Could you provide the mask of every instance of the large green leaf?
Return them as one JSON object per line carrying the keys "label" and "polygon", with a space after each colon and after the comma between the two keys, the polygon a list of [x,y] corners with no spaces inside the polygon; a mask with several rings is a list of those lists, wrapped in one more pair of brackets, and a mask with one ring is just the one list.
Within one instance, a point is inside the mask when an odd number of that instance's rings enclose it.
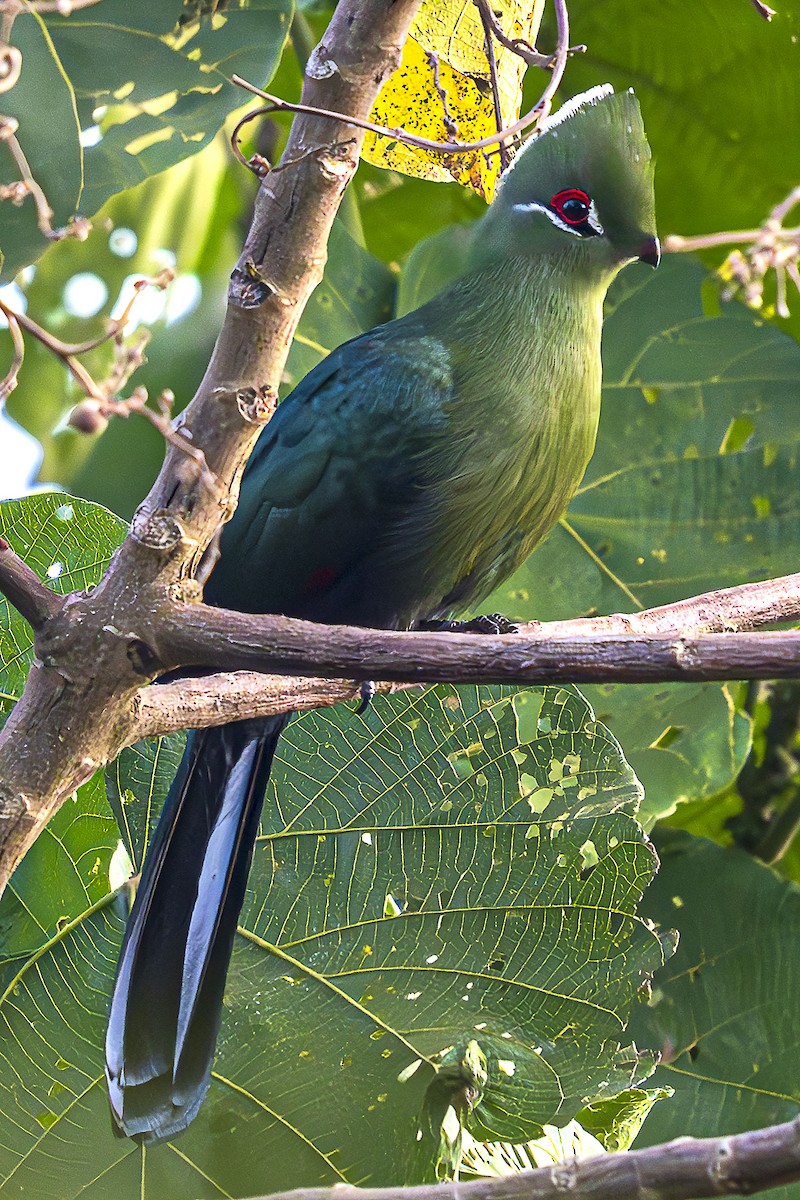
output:
{"label": "large green leaf", "polygon": [[643,785],[645,794],[638,817],[646,828],[687,801],[706,801],[732,784],[738,776],[750,750],[750,720],[736,708],[729,685],[689,684],[617,685],[591,685],[581,688],[602,721],[615,731],[623,744],[626,756]]}
{"label": "large green leaf", "polygon": [[[3,112],[19,123],[17,137],[32,174],[53,211],[53,228],[64,226],[81,204],[84,184],[83,151],[80,142],[80,127],[73,84],[65,74],[47,27],[38,14],[22,12],[14,22],[13,41],[22,56],[22,70],[17,85],[3,96]],[[43,252],[48,243],[37,225],[37,210],[32,196],[28,196],[19,207],[7,201],[0,204],[0,246],[3,276],[10,279],[23,266]],[[4,185],[20,180],[20,170],[5,146],[0,161],[0,179]]]}
{"label": "large green leaf", "polygon": [[[126,528],[124,522],[101,507],[59,492],[48,492],[0,503],[0,534],[53,590],[61,594],[86,588],[98,582],[113,551],[122,539]],[[4,598],[0,595],[0,712],[6,711],[21,693],[32,659],[33,641],[30,627]]]}
{"label": "large green leaf", "polygon": [[[4,109],[18,119],[20,143],[61,224],[74,212],[92,216],[110,197],[198,152],[212,139],[229,114],[245,102],[244,94],[229,81],[235,72],[262,84],[273,75],[284,47],[293,11],[292,0],[238,0],[215,14],[181,23],[192,12],[179,0],[104,0],[65,17],[49,13],[46,24],[34,15],[24,14],[16,19],[12,38],[24,54],[20,83],[4,97]],[[6,204],[1,208],[0,242],[6,255],[4,274],[10,278],[48,246],[35,224],[32,201],[28,200],[19,211]],[[80,133],[94,126],[99,118],[102,137],[81,151]],[[45,87],[49,103],[40,103]]]}
{"label": "large green leaf", "polygon": [[[624,1027],[639,986],[664,955],[653,929],[635,917],[635,906],[656,862],[632,815],[641,793],[616,744],[574,690],[439,689],[379,699],[363,718],[342,709],[307,715],[288,727],[270,789],[226,994],[223,1028],[211,1091],[198,1119],[178,1142],[146,1153],[111,1136],[105,1105],[102,1060],[104,1013],[121,929],[112,906],[79,907],[70,925],[23,966],[0,1005],[0,1106],[7,1131],[0,1154],[3,1195],[184,1196],[248,1195],[280,1187],[340,1180],[395,1182],[405,1175],[418,1121],[438,1061],[477,1038],[489,1062],[489,1082],[474,1125],[480,1136],[527,1138],[546,1120],[566,1121],[588,1099],[614,1095],[649,1072],[649,1060],[630,1049]],[[164,773],[141,751],[111,775],[112,792],[127,798],[127,824],[137,845],[154,817]]]}
{"label": "large green leaf", "polygon": [[150,835],[154,828],[184,749],[186,734],[180,733],[161,738],[140,742],[123,750],[116,760],[106,770],[106,794],[121,833],[126,850],[135,870],[141,869]]}
{"label": "large green leaf", "polygon": [[0,900],[0,987],[4,986],[25,961],[38,951],[77,915],[99,901],[110,892],[109,867],[119,841],[119,832],[104,795],[102,771],[98,773],[65,802],[42,831],[18,868]]}
{"label": "large green leaf", "polygon": [[[666,835],[658,842],[663,867],[643,907],[652,918],[676,925],[681,935],[676,957],[656,976],[651,1006],[640,1009],[633,1022],[637,1036],[648,1044],[663,1046],[665,1060],[653,1081],[676,1089],[672,1102],[655,1107],[640,1138],[642,1143],[653,1144],[687,1133],[697,1137],[734,1133],[791,1119],[800,1113],[800,1045],[794,1000],[800,986],[796,948],[800,934],[800,890],[743,853],[680,833]],[[798,1196],[797,1184],[789,1192]]]}

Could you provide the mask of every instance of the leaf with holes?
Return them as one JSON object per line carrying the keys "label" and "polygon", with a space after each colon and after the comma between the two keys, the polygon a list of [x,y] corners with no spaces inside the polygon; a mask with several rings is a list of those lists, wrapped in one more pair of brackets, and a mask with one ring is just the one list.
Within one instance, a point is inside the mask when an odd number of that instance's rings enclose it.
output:
{"label": "leaf with holes", "polygon": [[[103,1171],[118,1200],[145,1194],[184,1196],[243,1195],[327,1181],[394,1183],[408,1174],[416,1127],[438,1065],[475,1041],[487,1059],[488,1081],[473,1124],[477,1136],[524,1140],[546,1121],[565,1121],[589,1099],[615,1095],[649,1072],[653,1059],[633,1050],[624,1027],[642,982],[665,955],[661,940],[634,912],[656,862],[634,816],[641,789],[614,741],[576,691],[443,688],[379,699],[363,718],[343,709],[308,714],[288,726],[268,794],[227,991],[212,1088],[197,1120],[176,1144],[142,1152],[110,1135],[102,1081],[103,1020],[120,931],[113,908],[78,913],[60,938],[19,971],[14,992],[0,1006],[0,1105],[8,1132],[0,1159],[7,1196],[24,1195],[32,1185],[71,1198]],[[137,791],[125,807],[138,840],[155,815],[153,797],[164,790],[160,771],[142,757],[112,783],[118,794]],[[36,1035],[23,1072],[14,1075],[24,1023],[36,1012]]]}

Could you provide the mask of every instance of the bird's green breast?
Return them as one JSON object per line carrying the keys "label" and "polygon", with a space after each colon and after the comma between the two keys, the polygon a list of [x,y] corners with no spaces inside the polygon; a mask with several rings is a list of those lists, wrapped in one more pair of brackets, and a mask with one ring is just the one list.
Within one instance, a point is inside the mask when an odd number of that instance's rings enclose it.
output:
{"label": "bird's green breast", "polygon": [[593,449],[599,416],[602,289],[568,276],[558,262],[524,260],[503,263],[449,289],[425,314],[429,330],[437,332],[448,351],[452,373],[450,395],[445,404],[449,435],[444,460],[432,466],[439,521],[426,554],[446,586],[438,599],[440,612],[473,607],[527,557],[562,513],[579,484]]}

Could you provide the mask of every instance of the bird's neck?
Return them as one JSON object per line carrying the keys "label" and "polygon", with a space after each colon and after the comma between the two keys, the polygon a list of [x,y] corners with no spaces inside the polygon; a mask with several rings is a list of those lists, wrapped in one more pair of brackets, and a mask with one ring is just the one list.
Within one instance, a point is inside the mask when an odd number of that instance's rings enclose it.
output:
{"label": "bird's neck", "polygon": [[503,259],[470,271],[433,301],[436,323],[447,328],[449,342],[467,341],[475,348],[481,345],[497,367],[516,359],[524,370],[526,361],[536,370],[541,369],[541,363],[532,364],[524,347],[533,349],[532,342],[543,352],[562,346],[567,354],[586,348],[599,351],[602,306],[609,281],[588,270],[586,262],[573,254],[554,253],[533,258],[526,256]]}

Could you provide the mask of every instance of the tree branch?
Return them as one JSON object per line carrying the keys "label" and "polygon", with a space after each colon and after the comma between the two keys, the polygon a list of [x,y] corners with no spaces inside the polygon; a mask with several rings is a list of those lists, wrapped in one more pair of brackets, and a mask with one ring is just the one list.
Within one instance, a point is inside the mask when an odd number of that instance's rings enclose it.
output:
{"label": "tree branch", "polygon": [[[686,679],[690,664],[698,670],[710,644],[700,635],[718,632],[729,634],[767,624],[800,618],[800,574],[715,591],[639,613],[521,625],[519,637],[500,639],[500,658],[512,653],[519,657],[529,645],[532,654],[540,653],[542,644],[558,641],[565,655],[562,664],[565,668],[570,653],[585,658],[586,640],[614,648],[625,645],[630,654],[655,637],[663,654],[679,643],[664,640],[671,635],[684,647],[679,678]],[[358,697],[353,667],[351,679],[295,678],[262,670],[234,670],[142,688],[134,701],[135,720],[129,740],[162,735],[182,729],[208,727],[233,720],[322,707]],[[255,642],[243,651],[261,662],[272,661],[269,640],[290,631],[293,652],[307,650],[316,656],[312,646],[321,637],[320,656],[327,654],[326,628],[273,617],[255,618],[258,629]],[[404,645],[403,658],[415,662],[422,634],[413,634],[413,641],[399,642],[393,634],[385,654],[397,654]],[[492,658],[486,669],[497,666],[496,641],[489,644],[473,635],[457,644]],[[425,635],[438,663],[445,643],[453,651],[453,635]],[[383,681],[376,686],[379,693],[400,690],[416,684]],[[179,646],[170,644],[161,651],[167,657],[186,652],[183,640]],[[346,646],[364,634],[364,630],[348,630],[343,639]],[[191,652],[199,659],[212,652],[194,645]],[[205,609],[192,606],[193,619],[201,620]],[[697,644],[700,648],[701,660],[688,661]],[[215,610],[217,620],[225,624],[225,610]],[[686,641],[688,634],[699,635],[695,645]],[[758,646],[750,644],[751,666]],[[459,681],[466,681],[459,657]],[[768,653],[776,655],[775,643],[768,643]],[[370,640],[381,639],[381,633],[372,631]],[[481,680],[488,683],[492,677],[488,672]],[[607,678],[604,660],[601,677]],[[550,675],[543,682],[557,682]],[[724,645],[736,645],[733,638]]]}
{"label": "tree branch", "polygon": [[[137,720],[131,736],[132,742],[143,738],[161,736],[189,728],[204,728],[243,719],[319,708],[345,701],[360,700],[360,687],[352,680],[332,680],[312,677],[298,678],[248,671],[232,671],[201,677],[173,681],[142,688],[136,703]],[[385,694],[407,689],[416,685],[381,682],[376,685],[376,693]]]}
{"label": "tree branch", "polygon": [[366,1188],[337,1184],[332,1188],[308,1188],[271,1195],[260,1200],[566,1200],[674,1200],[687,1200],[728,1195],[748,1195],[800,1179],[800,1117],[786,1123],[727,1137],[702,1139],[681,1138],[659,1146],[575,1160],[499,1178],[442,1183],[411,1187]]}
{"label": "tree branch", "polygon": [[[141,685],[162,669],[139,632],[175,599],[196,598],[195,572],[220,523],[231,514],[243,464],[272,407],[292,337],[307,298],[322,275],[327,238],[343,191],[356,166],[362,137],[349,122],[304,116],[294,121],[285,154],[286,170],[269,173],[260,186],[252,226],[232,280],[224,325],[198,394],[173,426],[182,439],[203,451],[210,475],[202,478],[180,445],[169,444],[160,477],[134,517],[131,530],[99,585],[88,594],[76,594],[41,627],[36,662],[23,694],[0,733],[0,888],[48,817],[83,779],[114,757],[129,742]],[[399,61],[402,45],[419,0],[340,0],[323,41],[324,59],[336,68],[322,79],[307,71],[302,94],[307,104],[366,119],[382,82]],[[44,613],[28,606],[39,624]]]}
{"label": "tree branch", "polygon": [[551,635],[564,636],[634,633],[642,636],[687,633],[735,632],[753,629],[780,622],[785,623],[800,621],[800,572],[787,576],[715,590],[669,604],[630,614],[616,614],[600,617],[574,619],[549,623],[540,627]]}
{"label": "tree branch", "polygon": [[35,631],[41,628],[47,620],[63,607],[64,599],[53,592],[42,583],[38,576],[12,549],[6,540],[0,536],[0,591]]}
{"label": "tree branch", "polygon": [[628,634],[558,637],[538,629],[535,634],[495,635],[385,631],[336,625],[320,625],[280,616],[255,615],[197,605],[177,605],[162,614],[153,632],[158,657],[169,665],[286,672],[327,677],[347,676],[359,680],[379,679],[400,682],[501,682],[522,684],[613,681],[638,682],[800,677],[800,631],[659,636]]}

